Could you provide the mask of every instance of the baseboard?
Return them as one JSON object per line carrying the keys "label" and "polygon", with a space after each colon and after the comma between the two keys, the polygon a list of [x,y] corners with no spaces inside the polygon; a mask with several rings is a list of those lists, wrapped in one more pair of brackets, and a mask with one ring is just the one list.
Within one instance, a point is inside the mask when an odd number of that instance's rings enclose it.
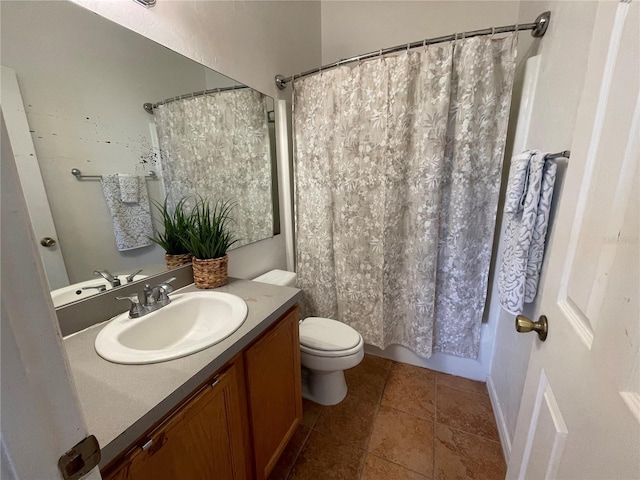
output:
{"label": "baseboard", "polygon": [[508,465],[511,453],[511,439],[509,435],[504,413],[495,388],[491,375],[488,375],[486,381],[488,391],[495,417],[501,442],[504,458]]}

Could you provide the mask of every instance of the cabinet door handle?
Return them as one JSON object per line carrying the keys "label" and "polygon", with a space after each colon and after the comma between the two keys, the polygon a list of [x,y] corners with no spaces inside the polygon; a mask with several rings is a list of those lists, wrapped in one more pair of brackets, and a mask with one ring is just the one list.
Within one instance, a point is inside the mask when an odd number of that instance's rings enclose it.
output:
{"label": "cabinet door handle", "polygon": [[141,449],[144,451],[148,450],[152,445],[153,443],[153,439],[149,439],[147,442],[142,445]]}

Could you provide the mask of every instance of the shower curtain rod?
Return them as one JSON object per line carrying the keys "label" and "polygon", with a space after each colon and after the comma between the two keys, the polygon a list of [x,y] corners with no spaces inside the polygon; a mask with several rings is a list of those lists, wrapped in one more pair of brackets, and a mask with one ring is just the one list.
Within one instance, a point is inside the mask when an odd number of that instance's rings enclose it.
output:
{"label": "shower curtain rod", "polygon": [[486,35],[531,30],[532,37],[541,38],[546,32],[550,21],[551,11],[546,11],[539,15],[534,22],[520,25],[516,24],[507,26],[489,28],[458,34],[458,33],[391,47],[341,60],[324,66],[285,78],[283,75],[276,75],[275,80],[276,85],[280,90],[284,90],[290,81],[318,73],[322,71],[338,67],[344,65],[393,53],[434,44],[452,41],[461,38],[467,38]]}
{"label": "shower curtain rod", "polygon": [[197,97],[206,95],[214,93],[218,93],[226,91],[244,89],[249,87],[245,85],[241,85],[237,86],[234,86],[210,89],[186,94],[180,95],[181,96],[172,97],[156,103],[144,103],[143,107],[146,112],[153,115],[153,110],[159,106],[179,100]]}

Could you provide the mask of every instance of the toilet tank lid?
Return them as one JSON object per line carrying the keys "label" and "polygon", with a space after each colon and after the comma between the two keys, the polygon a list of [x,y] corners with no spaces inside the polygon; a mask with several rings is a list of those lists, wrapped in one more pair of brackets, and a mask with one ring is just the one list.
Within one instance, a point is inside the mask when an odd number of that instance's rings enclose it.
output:
{"label": "toilet tank lid", "polygon": [[254,281],[276,285],[283,286],[295,287],[296,273],[277,269],[275,269],[268,272],[253,279]]}
{"label": "toilet tank lid", "polygon": [[361,337],[358,332],[346,324],[330,319],[318,317],[307,317],[300,325],[299,331],[300,335],[300,343],[305,346],[316,350],[327,351],[336,351],[347,350],[355,347],[361,342]]}

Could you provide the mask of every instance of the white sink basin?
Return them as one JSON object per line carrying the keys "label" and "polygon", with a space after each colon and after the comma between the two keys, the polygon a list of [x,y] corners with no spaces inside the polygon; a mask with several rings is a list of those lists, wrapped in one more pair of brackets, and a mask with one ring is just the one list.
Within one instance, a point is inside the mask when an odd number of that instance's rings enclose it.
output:
{"label": "white sink basin", "polygon": [[[51,291],[51,295],[54,305],[56,308],[62,305],[86,298],[101,293],[98,289],[93,289],[83,290],[82,287],[96,286],[101,285],[105,287],[105,291],[113,288],[109,282],[102,278],[97,278],[77,283]],[[147,278],[147,275],[139,274],[132,279],[135,281]]]}
{"label": "white sink basin", "polygon": [[123,364],[143,364],[161,362],[189,355],[209,347],[225,339],[239,328],[245,321],[248,310],[245,301],[235,295],[219,292],[196,292],[171,295],[172,303],[140,318],[130,319],[127,312],[116,317],[101,330],[95,341],[95,348],[98,354],[107,360]]}

